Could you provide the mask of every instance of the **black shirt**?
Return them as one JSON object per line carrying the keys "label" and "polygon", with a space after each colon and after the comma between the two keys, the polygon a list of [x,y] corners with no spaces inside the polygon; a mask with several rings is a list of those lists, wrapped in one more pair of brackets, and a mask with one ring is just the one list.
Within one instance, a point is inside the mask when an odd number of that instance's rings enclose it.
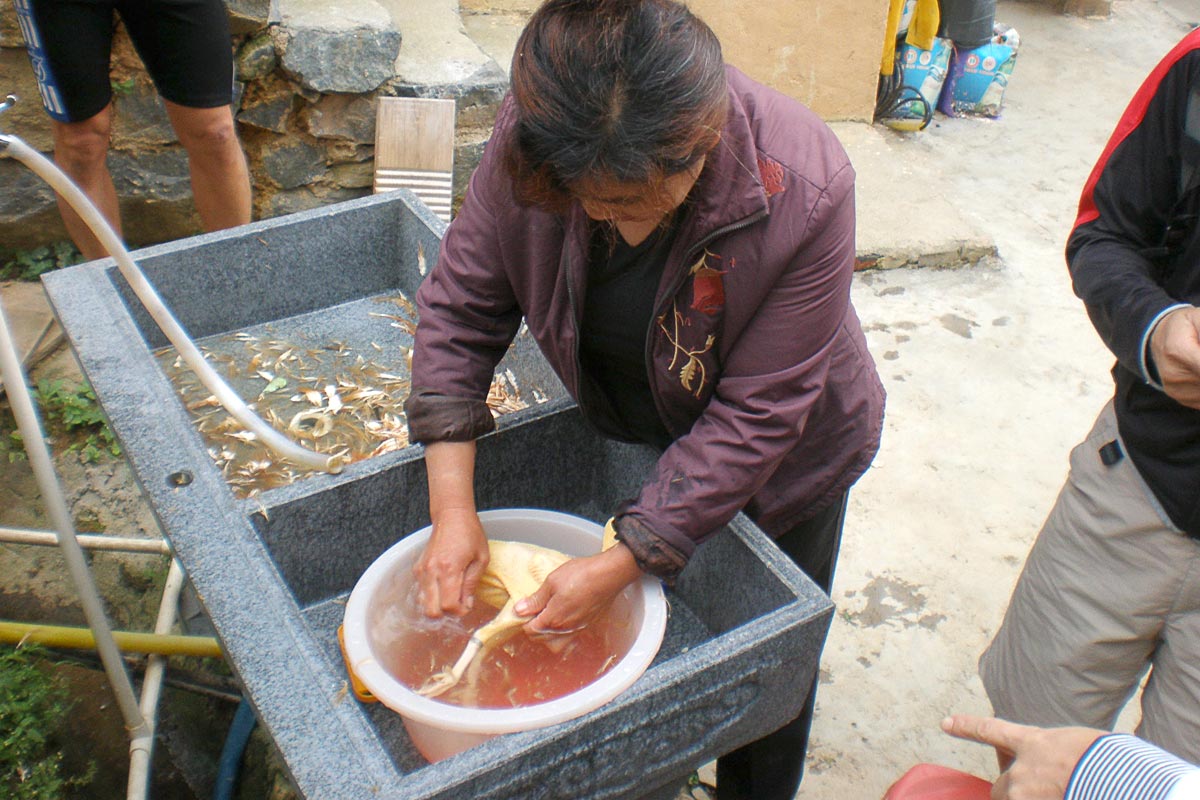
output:
{"label": "black shirt", "polygon": [[630,246],[610,224],[595,224],[591,240],[581,333],[580,355],[584,375],[589,379],[591,401],[586,406],[597,425],[607,434],[664,448],[670,443],[671,437],[658,414],[649,385],[646,357],[646,344],[654,310],[655,297],[675,231],[672,225],[658,229],[636,246]]}

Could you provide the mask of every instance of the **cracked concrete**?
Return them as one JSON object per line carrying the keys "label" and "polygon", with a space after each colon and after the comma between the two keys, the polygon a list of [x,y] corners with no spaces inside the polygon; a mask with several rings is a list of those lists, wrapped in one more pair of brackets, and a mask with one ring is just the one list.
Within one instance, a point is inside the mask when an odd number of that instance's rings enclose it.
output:
{"label": "cracked concrete", "polygon": [[[882,178],[886,161],[913,177],[860,211],[860,226],[883,236],[890,225],[922,224],[929,208],[955,207],[979,234],[994,241],[999,255],[969,269],[876,270],[858,275],[853,296],[890,398],[882,448],[872,468],[853,491],[833,596],[838,608],[826,647],[807,776],[799,799],[881,798],[889,784],[917,762],[935,762],[995,779],[992,751],[942,735],[938,721],[950,712],[988,713],[990,709],[976,673],[976,660],[1002,618],[1013,582],[1067,472],[1067,457],[1112,391],[1109,355],[1071,289],[1062,253],[1084,182],[1128,101],[1155,64],[1187,32],[1177,9],[1186,1],[1116,0],[1111,20],[1068,18],[1031,3],[999,2],[996,19],[1017,28],[1023,41],[1000,120],[938,118],[924,133],[900,134],[877,128],[884,150],[850,149],[863,188]],[[1136,706],[1125,713],[1119,727],[1129,731],[1138,720]],[[892,214],[887,225],[873,209]]]}

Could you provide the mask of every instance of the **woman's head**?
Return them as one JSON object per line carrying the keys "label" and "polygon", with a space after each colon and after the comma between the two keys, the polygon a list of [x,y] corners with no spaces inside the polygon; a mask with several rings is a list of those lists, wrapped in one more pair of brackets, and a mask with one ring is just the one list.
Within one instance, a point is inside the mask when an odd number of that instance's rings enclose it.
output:
{"label": "woman's head", "polygon": [[672,196],[671,186],[687,174],[696,174],[705,154],[716,144],[727,113],[727,92],[720,45],[710,28],[674,0],[548,0],[535,12],[517,44],[511,74],[516,118],[508,161],[521,201],[561,210],[572,197],[584,198],[614,186],[660,194],[664,203]]}

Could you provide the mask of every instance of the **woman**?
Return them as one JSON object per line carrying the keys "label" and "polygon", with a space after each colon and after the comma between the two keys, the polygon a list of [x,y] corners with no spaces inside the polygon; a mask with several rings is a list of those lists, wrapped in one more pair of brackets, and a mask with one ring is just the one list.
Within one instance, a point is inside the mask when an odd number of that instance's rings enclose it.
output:
{"label": "woman", "polygon": [[[428,614],[465,614],[489,555],[473,499],[474,439],[495,426],[484,402],[493,369],[522,320],[586,416],[607,435],[660,447],[659,465],[637,496],[613,511],[618,545],[597,556],[570,560],[519,608],[533,633],[570,631],[585,624],[643,572],[673,581],[699,543],[744,509],[824,590],[829,591],[849,487],[866,469],[878,446],[884,396],[849,296],[854,257],[853,170],[835,137],[812,112],[723,65],[719,43],[706,25],[672,0],[549,0],[534,14],[517,44],[511,88],[460,212],[443,241],[438,263],[417,294],[419,316],[407,412],[412,438],[425,444],[434,535],[416,569]],[[718,760],[721,798],[792,798],[799,783],[812,710],[812,694],[803,715],[783,730]]]}

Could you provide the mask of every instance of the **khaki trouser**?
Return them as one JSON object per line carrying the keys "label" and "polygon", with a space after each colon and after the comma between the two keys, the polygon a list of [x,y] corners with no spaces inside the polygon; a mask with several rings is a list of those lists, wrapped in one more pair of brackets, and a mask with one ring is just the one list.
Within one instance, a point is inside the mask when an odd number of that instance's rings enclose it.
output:
{"label": "khaki trouser", "polygon": [[1200,763],[1200,543],[1182,534],[1167,518],[1127,455],[1108,467],[1102,462],[1098,450],[1119,437],[1111,402],[1104,408],[1088,438],[1071,452],[1069,477],[1030,553],[999,632],[980,660],[980,674],[997,716],[1022,723],[1051,726],[1078,725],[1110,729],[1147,669],[1152,670],[1142,698],[1142,718],[1137,734],[1193,763]]}

